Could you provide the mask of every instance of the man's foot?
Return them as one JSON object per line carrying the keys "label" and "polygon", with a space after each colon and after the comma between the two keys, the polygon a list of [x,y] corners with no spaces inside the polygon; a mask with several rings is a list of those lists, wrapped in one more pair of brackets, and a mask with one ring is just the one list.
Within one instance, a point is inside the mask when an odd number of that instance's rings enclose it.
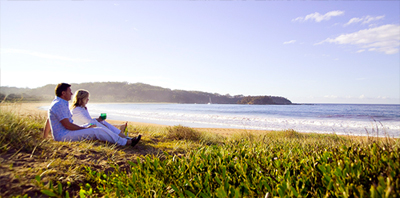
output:
{"label": "man's foot", "polygon": [[141,135],[138,135],[137,137],[131,140],[132,142],[131,143],[132,148],[133,147],[140,141],[141,137]]}
{"label": "man's foot", "polygon": [[126,145],[125,146],[131,145],[132,144],[132,140],[131,139],[127,139]]}

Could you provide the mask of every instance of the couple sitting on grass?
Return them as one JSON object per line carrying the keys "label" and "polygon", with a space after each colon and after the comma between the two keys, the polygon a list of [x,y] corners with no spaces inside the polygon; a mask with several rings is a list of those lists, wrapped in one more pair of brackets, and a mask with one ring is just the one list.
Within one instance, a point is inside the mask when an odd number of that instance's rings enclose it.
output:
{"label": "couple sitting on grass", "polygon": [[92,119],[87,110],[86,105],[89,100],[89,93],[84,90],[78,90],[75,94],[71,111],[68,109],[68,102],[72,96],[71,85],[65,83],[61,83],[56,86],[55,92],[56,96],[51,105],[48,111],[48,119],[47,119],[44,131],[44,137],[46,138],[51,129],[53,139],[57,141],[78,141],[86,139],[87,140],[97,140],[104,141],[123,146],[134,146],[141,140],[141,135],[140,135],[133,139],[125,136],[123,132],[127,126],[127,122],[123,127],[123,130],[121,130],[108,123],[102,118]]}

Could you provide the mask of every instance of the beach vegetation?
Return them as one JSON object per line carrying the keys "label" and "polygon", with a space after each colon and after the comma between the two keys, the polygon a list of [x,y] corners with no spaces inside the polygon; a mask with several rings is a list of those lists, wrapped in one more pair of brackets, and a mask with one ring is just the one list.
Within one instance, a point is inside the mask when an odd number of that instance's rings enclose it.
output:
{"label": "beach vegetation", "polygon": [[179,126],[168,127],[168,129],[167,138],[173,140],[184,140],[199,141],[201,137],[201,133],[189,127],[181,126],[183,125],[177,125]]}
{"label": "beach vegetation", "polygon": [[397,197],[400,193],[400,139],[392,138],[344,136],[332,134],[301,133],[291,130],[254,133],[245,130],[229,136],[207,136],[204,131],[183,126],[166,127],[162,126],[128,126],[129,135],[143,134],[143,140],[133,149],[97,141],[65,142],[56,142],[48,139],[44,140],[41,136],[42,129],[45,118],[41,115],[21,115],[1,106],[0,157],[0,197],[7,197],[144,197]]}

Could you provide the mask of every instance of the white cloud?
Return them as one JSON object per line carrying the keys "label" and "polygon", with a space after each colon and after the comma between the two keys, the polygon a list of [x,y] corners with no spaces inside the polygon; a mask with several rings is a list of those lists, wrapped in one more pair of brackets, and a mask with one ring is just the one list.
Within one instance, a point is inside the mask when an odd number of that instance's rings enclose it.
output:
{"label": "white cloud", "polygon": [[365,16],[361,18],[353,18],[349,20],[346,24],[343,25],[346,26],[347,26],[354,23],[360,23],[361,21],[361,24],[367,24],[372,22],[373,21],[380,20],[384,18],[385,17],[384,15],[380,16],[373,17],[368,15],[369,16]]}
{"label": "white cloud", "polygon": [[72,58],[56,55],[48,54],[37,52],[25,50],[17,49],[1,49],[1,54],[6,53],[14,53],[28,55],[34,56],[47,59],[53,59],[66,61],[83,62],[92,62],[95,60],[84,59],[80,59]]}
{"label": "white cloud", "polygon": [[317,12],[307,15],[304,17],[296,17],[298,18],[291,20],[293,21],[297,21],[302,22],[310,20],[313,20],[317,22],[320,22],[324,20],[328,20],[332,18],[331,17],[339,16],[344,14],[344,11],[343,11],[335,10],[337,11],[333,11],[327,12],[327,13],[323,15]]}
{"label": "white cloud", "polygon": [[356,52],[356,53],[360,53],[365,51],[365,49],[361,49]]}
{"label": "white cloud", "polygon": [[282,44],[292,44],[296,42],[296,40],[289,40],[291,41],[287,41]]}
{"label": "white cloud", "polygon": [[361,30],[360,31],[348,34],[343,34],[335,38],[329,38],[325,40],[315,44],[316,45],[327,43],[345,44],[356,45],[361,48],[361,49],[356,52],[362,52],[362,50],[374,51],[383,52],[387,54],[393,54],[398,53],[400,44],[400,25],[388,24],[373,28]]}

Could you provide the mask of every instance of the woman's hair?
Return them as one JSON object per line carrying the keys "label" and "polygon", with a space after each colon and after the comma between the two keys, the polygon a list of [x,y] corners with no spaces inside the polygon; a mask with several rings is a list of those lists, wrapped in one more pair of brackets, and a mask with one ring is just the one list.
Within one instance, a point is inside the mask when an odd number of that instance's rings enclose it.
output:
{"label": "woman's hair", "polygon": [[86,90],[80,89],[75,92],[72,104],[72,109],[78,107],[82,107],[83,103],[84,103],[83,100],[87,98],[88,96],[89,98],[89,92]]}

